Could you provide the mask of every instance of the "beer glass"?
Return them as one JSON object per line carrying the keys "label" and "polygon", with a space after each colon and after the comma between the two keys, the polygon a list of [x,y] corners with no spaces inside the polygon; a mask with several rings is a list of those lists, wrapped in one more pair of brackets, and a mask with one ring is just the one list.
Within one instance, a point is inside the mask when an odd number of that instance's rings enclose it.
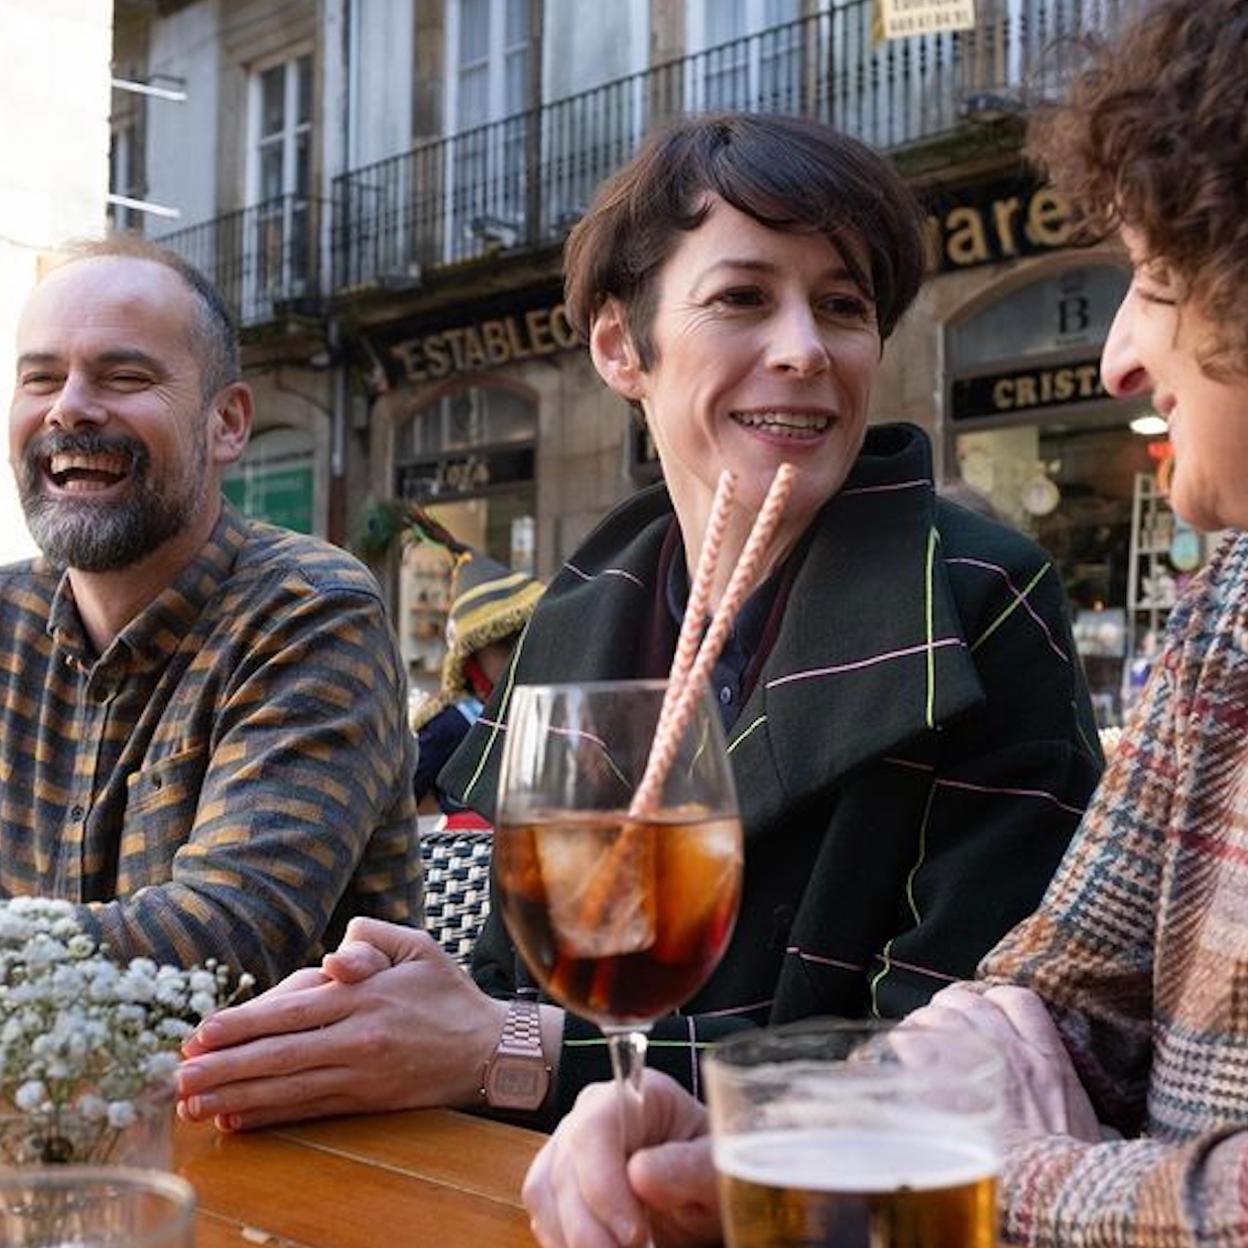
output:
{"label": "beer glass", "polygon": [[704,1067],[727,1248],[993,1248],[996,1242],[996,1192],[1004,1071],[1002,1060],[980,1036],[955,1031],[827,1020],[748,1033],[715,1047]]}
{"label": "beer glass", "polygon": [[501,769],[493,855],[495,897],[516,948],[546,993],[574,1013],[598,1023],[606,1035],[625,1113],[625,1146],[633,1142],[647,1032],[653,1021],[687,1002],[710,976],[728,945],[739,906],[743,852],[735,790],[717,706],[706,690],[680,739],[656,807],[640,817],[629,810],[646,767],[666,688],[665,680],[626,680],[575,684],[518,686],[513,692]]}
{"label": "beer glass", "polygon": [[10,1248],[190,1248],[194,1244],[195,1194],[187,1181],[166,1172],[113,1166],[62,1166],[44,1168],[17,1168],[0,1172],[0,1242]]}

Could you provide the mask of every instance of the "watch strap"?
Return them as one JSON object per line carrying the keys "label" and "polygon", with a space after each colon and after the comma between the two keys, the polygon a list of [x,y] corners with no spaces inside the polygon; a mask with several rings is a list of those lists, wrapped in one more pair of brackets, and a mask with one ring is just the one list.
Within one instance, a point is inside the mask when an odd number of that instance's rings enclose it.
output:
{"label": "watch strap", "polygon": [[541,1108],[549,1089],[551,1073],[542,1045],[542,1021],[540,1007],[535,1000],[524,998],[510,1001],[498,1043],[493,1055],[483,1068],[480,1092],[481,1099],[492,1108],[509,1111],[531,1112]]}

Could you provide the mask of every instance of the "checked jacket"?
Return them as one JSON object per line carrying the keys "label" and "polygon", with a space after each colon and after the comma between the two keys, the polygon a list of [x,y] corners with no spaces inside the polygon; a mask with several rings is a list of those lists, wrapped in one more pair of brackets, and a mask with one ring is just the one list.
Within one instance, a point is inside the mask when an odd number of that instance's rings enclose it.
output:
{"label": "checked jacket", "polygon": [[[1082,674],[1072,643],[1058,574],[1039,549],[1019,534],[935,497],[928,438],[913,425],[873,426],[846,485],[820,512],[785,568],[753,682],[728,738],[745,836],[745,877],[740,918],[722,965],[681,1015],[662,1020],[652,1032],[651,1062],[698,1090],[698,1049],[734,1028],[819,1014],[896,1016],[922,1003],[945,982],[969,976],[984,951],[1037,904],[1092,791],[1102,763]],[[508,702],[513,684],[666,675],[676,638],[657,565],[676,520],[661,484],[631,498],[608,517],[553,579],[517,649],[510,674],[441,776],[442,788],[491,818]],[[610,1076],[602,1038],[592,1024],[567,1018],[555,1113],[565,1113],[583,1083]],[[484,990],[503,997],[533,983],[516,957],[495,906],[475,950],[474,975]]]}
{"label": "checked jacket", "polygon": [[1055,1135],[1021,1147],[1009,1156],[1002,1185],[1005,1241],[1047,1248],[1229,1248],[1248,1243],[1248,534],[1227,539],[1171,614],[1163,654],[1064,862],[1038,912],[1001,943],[980,969],[986,981],[1021,984],[1042,996],[1102,1122],[1127,1138],[1094,1145]]}

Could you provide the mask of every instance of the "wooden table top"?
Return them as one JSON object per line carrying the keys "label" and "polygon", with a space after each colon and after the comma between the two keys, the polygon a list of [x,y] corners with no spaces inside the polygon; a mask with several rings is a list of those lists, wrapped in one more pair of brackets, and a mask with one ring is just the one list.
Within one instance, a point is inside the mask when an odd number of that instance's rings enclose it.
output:
{"label": "wooden table top", "polygon": [[534,1248],[519,1193],[523,1175],[545,1137],[529,1130],[449,1110],[425,1110],[314,1122],[234,1135],[221,1135],[209,1126],[178,1123],[175,1132],[176,1171],[195,1186],[198,1196],[197,1248],[374,1248],[378,1243],[447,1248]]}

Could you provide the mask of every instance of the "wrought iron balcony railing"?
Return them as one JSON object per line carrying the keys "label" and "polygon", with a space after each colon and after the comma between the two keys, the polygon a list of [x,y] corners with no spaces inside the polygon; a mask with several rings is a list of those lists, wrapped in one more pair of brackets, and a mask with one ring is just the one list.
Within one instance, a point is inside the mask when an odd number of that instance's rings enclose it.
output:
{"label": "wrought iron balcony railing", "polygon": [[1051,92],[1065,76],[1084,36],[1109,33],[1149,0],[979,0],[978,28],[877,43],[872,30],[872,0],[833,0],[828,10],[612,82],[476,129],[422,144],[408,153],[345,173],[334,182],[333,287],[339,293],[363,287],[414,285],[430,268],[558,242],[585,209],[599,183],[626,160],[652,126],[677,115],[723,109],[816,116],[880,149],[895,151],[953,134],[961,125],[1023,111],[1028,98]]}
{"label": "wrought iron balcony railing", "polygon": [[252,326],[275,320],[289,304],[324,293],[321,269],[321,201],[289,193],[155,238],[157,242],[177,252],[197,266],[216,286],[241,326]]}

